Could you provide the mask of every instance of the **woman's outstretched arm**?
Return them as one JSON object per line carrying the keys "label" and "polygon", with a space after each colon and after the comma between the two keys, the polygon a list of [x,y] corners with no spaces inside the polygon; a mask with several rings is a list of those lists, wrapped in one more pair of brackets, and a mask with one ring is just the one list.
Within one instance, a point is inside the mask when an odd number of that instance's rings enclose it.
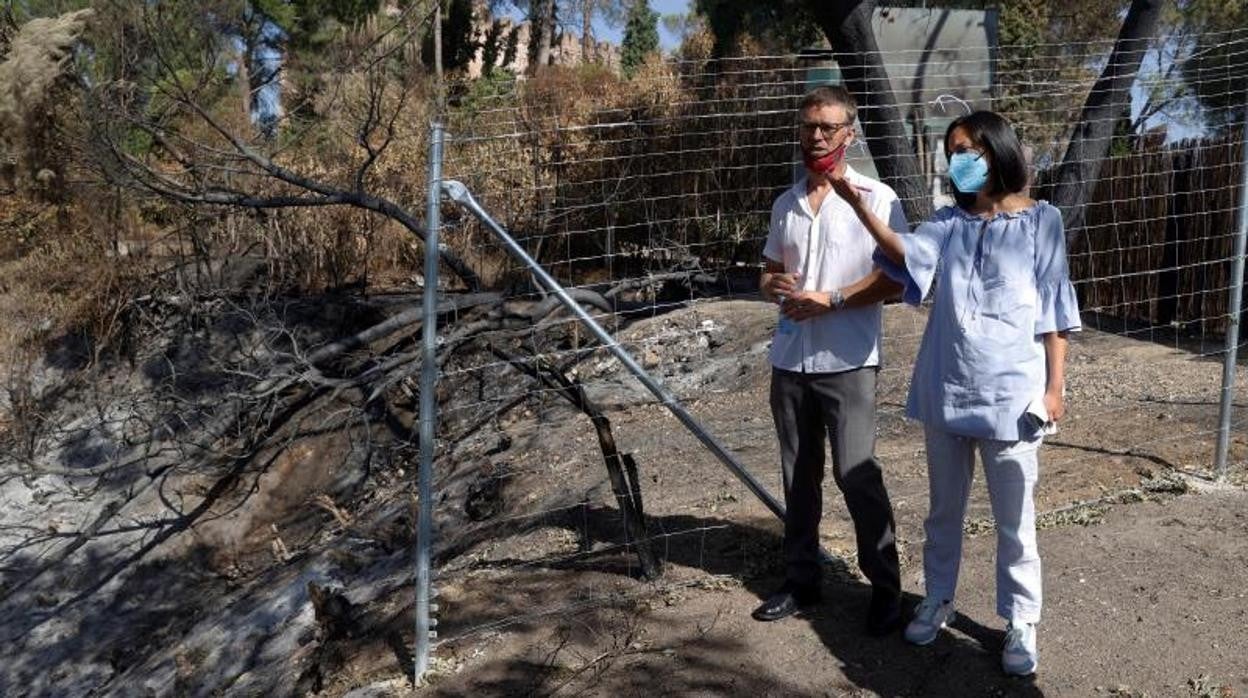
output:
{"label": "woman's outstretched arm", "polygon": [[835,192],[850,205],[864,226],[875,240],[880,249],[888,259],[899,265],[905,265],[905,254],[903,244],[898,233],[872,211],[865,197],[843,174],[830,174],[828,178]]}

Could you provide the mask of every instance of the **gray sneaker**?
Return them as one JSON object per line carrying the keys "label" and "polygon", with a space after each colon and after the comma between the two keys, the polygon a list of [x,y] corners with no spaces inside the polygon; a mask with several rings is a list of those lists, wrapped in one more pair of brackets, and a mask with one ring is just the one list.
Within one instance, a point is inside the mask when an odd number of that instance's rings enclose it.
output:
{"label": "gray sneaker", "polygon": [[927,596],[917,607],[913,618],[907,626],[904,632],[905,639],[910,643],[921,646],[929,644],[935,640],[941,629],[946,627],[953,619],[955,615],[955,609],[952,601],[947,600],[941,601]]}
{"label": "gray sneaker", "polygon": [[1035,624],[1030,623],[1010,623],[1008,627],[1005,644],[1002,655],[1002,664],[1004,671],[1008,674],[1018,676],[1027,676],[1035,673],[1038,667],[1038,658],[1036,632]]}

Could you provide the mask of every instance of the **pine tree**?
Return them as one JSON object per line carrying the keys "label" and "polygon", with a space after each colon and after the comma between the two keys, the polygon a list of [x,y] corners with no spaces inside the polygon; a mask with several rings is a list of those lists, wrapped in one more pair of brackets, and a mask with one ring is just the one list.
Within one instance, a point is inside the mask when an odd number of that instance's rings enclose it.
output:
{"label": "pine tree", "polygon": [[[455,70],[467,66],[477,51],[478,43],[473,37],[473,4],[471,0],[450,0],[444,7],[441,26],[443,62],[446,70]],[[425,37],[422,46],[422,60],[427,66],[435,63],[433,33],[429,32]]]}
{"label": "pine tree", "polygon": [[621,50],[621,64],[624,74],[628,77],[632,77],[650,54],[657,52],[659,47],[659,36],[657,26],[659,14],[650,8],[648,0],[636,0],[629,8]]}

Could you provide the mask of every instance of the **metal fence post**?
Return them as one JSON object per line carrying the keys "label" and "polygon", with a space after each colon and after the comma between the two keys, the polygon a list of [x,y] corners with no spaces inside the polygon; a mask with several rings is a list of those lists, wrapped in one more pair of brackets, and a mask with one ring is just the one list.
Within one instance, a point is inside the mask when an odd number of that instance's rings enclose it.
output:
{"label": "metal fence post", "polygon": [[420,464],[418,478],[418,521],[416,563],[416,617],[414,682],[418,685],[429,667],[431,641],[436,635],[435,622],[431,618],[431,549],[433,497],[432,490],[432,465],[435,451],[436,387],[438,372],[436,361],[437,333],[437,304],[441,184],[444,131],[442,124],[436,122],[431,125],[429,155],[424,282],[423,292],[422,363],[420,384],[419,427]]}
{"label": "metal fence post", "polygon": [[1218,438],[1215,460],[1217,479],[1226,478],[1233,403],[1233,393],[1237,360],[1246,246],[1248,242],[1248,100],[1246,100],[1243,123],[1241,159],[1241,174],[1238,231],[1235,238],[1232,262],[1231,283],[1228,306],[1228,320],[1222,380]]}

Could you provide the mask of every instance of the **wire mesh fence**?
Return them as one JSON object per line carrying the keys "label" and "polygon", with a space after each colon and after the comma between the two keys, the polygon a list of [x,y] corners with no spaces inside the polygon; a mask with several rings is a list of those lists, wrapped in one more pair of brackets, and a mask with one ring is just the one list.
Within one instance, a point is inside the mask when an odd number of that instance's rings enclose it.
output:
{"label": "wire mesh fence", "polygon": [[[757,281],[772,202],[801,175],[794,112],[801,95],[828,75],[823,64],[792,55],[655,63],[627,82],[597,69],[551,70],[527,80],[484,78],[452,87],[443,177],[463,183],[490,216],[684,406],[772,493],[780,494],[778,460],[767,402],[768,348],[778,312],[757,295]],[[668,598],[684,587],[756,583],[779,571],[779,524],[634,376],[467,209],[444,203],[441,238],[479,271],[502,308],[480,314],[469,304],[450,316],[440,335],[434,567],[443,603],[442,640],[451,643],[597,608]],[[1199,116],[1193,83],[1223,99],[1243,91],[1226,63],[1201,64],[1182,75],[1166,68],[1164,38],[1152,63],[1146,59],[1133,105],[1088,191],[1084,223],[1067,231],[1070,266],[1083,311],[1085,332],[1074,341],[1067,378],[1071,414],[1045,450],[1041,525],[1055,524],[1142,489],[1170,487],[1179,473],[1211,478],[1218,433],[1225,332],[1240,310],[1229,305],[1243,169],[1244,131],[1237,118]],[[882,56],[889,69],[946,71],[992,96],[982,107],[998,110],[1013,122],[1032,153],[1033,195],[1045,199],[1084,98],[1106,61],[1111,45],[1042,45],[982,76],[976,66],[905,51]],[[900,508],[923,508],[922,430],[902,417],[906,391],[927,311],[894,305],[885,311],[877,451]],[[910,101],[897,93],[898,104],[910,115],[910,151],[922,154],[926,206],[945,204],[943,126],[963,109],[951,101]],[[824,499],[831,523],[823,542],[839,575],[855,580],[853,529],[829,484]],[[1244,477],[1243,371],[1239,368],[1230,418],[1232,478]],[[1248,52],[1248,30],[1207,37],[1206,44],[1232,57]],[[870,173],[882,157],[861,137],[849,153],[850,165]],[[990,524],[982,501],[974,507],[968,529]],[[630,511],[645,518],[641,528],[630,527]],[[920,536],[902,528],[903,547]],[[468,296],[445,284],[445,297]]]}

